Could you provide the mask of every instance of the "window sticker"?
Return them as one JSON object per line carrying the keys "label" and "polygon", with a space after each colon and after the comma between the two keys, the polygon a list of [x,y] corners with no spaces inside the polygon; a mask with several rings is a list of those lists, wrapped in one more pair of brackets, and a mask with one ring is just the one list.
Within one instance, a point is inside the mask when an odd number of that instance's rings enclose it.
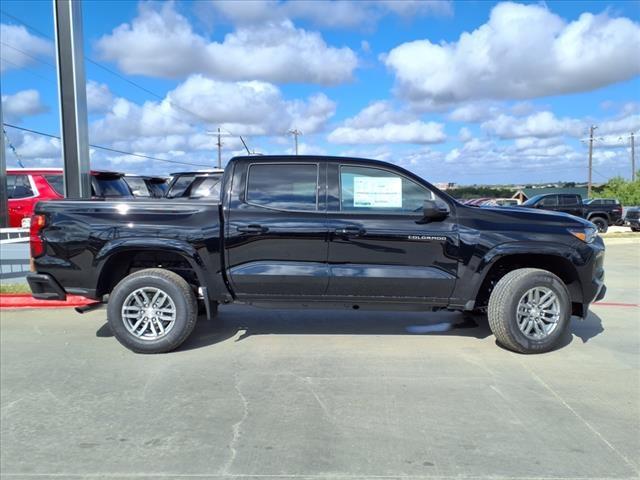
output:
{"label": "window sticker", "polygon": [[402,208],[402,179],[398,177],[380,177],[354,176],[353,197],[353,207]]}

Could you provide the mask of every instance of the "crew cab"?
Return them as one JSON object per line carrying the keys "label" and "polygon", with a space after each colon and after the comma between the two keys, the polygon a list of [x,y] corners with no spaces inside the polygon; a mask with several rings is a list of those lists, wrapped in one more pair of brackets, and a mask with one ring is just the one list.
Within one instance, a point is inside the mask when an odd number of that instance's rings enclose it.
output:
{"label": "crew cab", "polygon": [[522,207],[543,209],[566,213],[584,218],[595,224],[599,232],[603,233],[607,231],[609,226],[620,224],[622,220],[622,213],[623,209],[618,201],[603,201],[608,199],[595,199],[583,202],[581,196],[577,194],[543,194],[532,197],[521,205]]}
{"label": "crew cab", "polygon": [[375,160],[313,156],[248,156],[232,158],[224,172],[220,200],[206,200],[55,201],[38,204],[31,226],[32,273],[27,276],[35,299],[65,299],[67,294],[78,294],[102,302],[108,299],[107,316],[114,335],[124,345],[135,352],[154,353],[174,350],[190,335],[196,321],[199,295],[209,318],[216,316],[218,304],[241,303],[265,307],[303,307],[431,311],[441,309],[484,312],[499,343],[517,352],[534,353],[553,349],[567,330],[571,315],[585,317],[590,303],[604,297],[604,244],[591,223],[568,214],[507,207],[466,207],[415,174],[400,167]]}
{"label": "crew cab", "polygon": [[[60,199],[64,198],[63,175],[63,170],[59,168],[21,168],[17,169],[7,169],[7,176],[9,227],[21,228],[24,219],[28,221],[33,213],[35,205],[41,201],[52,199]],[[131,191],[122,178],[123,173],[103,171],[91,171],[91,186],[92,196],[100,198],[127,197],[131,196]]]}

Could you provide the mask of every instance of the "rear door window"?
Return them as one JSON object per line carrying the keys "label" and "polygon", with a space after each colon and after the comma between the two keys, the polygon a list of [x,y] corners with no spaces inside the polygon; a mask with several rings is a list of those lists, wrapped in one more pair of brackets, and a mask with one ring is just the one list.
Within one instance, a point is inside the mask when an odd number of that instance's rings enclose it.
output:
{"label": "rear door window", "polygon": [[113,178],[109,177],[96,177],[96,182],[98,187],[96,192],[98,196],[107,197],[127,197],[131,196],[131,191],[129,187],[122,177],[117,177]]}
{"label": "rear door window", "polygon": [[560,198],[561,205],[564,206],[574,206],[579,205],[579,197],[575,195],[562,195]]}
{"label": "rear door window", "polygon": [[17,199],[26,198],[34,196],[34,195],[28,175],[21,174],[15,175],[7,175],[7,191],[9,199]]}
{"label": "rear door window", "polygon": [[254,164],[249,167],[245,199],[247,203],[263,207],[285,210],[302,211],[314,211],[318,209],[318,164],[286,164]]}

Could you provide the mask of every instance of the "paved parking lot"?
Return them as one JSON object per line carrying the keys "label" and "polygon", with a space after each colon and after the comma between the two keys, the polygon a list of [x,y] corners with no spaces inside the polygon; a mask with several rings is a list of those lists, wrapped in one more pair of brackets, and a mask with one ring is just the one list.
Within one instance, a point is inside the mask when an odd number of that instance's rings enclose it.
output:
{"label": "paved parking lot", "polygon": [[[194,335],[180,351],[158,356],[135,355],[124,349],[111,336],[102,310],[80,316],[71,310],[1,311],[1,472],[3,477],[116,478],[198,477],[203,478],[478,478],[511,479],[638,478],[640,470],[640,307],[601,304],[583,321],[573,319],[564,347],[547,355],[523,356],[498,348],[486,325],[476,326],[457,313],[373,313],[362,311],[274,311],[235,306],[221,308],[220,323],[200,321]],[[639,304],[640,244],[611,244],[606,259],[609,304]]]}

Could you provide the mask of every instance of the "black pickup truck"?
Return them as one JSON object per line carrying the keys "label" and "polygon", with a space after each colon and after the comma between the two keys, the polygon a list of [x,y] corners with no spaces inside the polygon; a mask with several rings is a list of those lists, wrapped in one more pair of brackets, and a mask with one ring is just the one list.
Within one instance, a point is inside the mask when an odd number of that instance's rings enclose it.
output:
{"label": "black pickup truck", "polygon": [[622,215],[623,209],[621,204],[616,199],[593,199],[583,202],[581,196],[577,194],[542,194],[533,197],[522,204],[522,207],[536,208],[566,213],[587,219],[595,225],[600,233],[606,233],[609,226],[623,224]]}
{"label": "black pickup truck", "polygon": [[492,330],[502,345],[517,352],[534,353],[552,349],[567,329],[572,314],[585,317],[590,303],[604,297],[604,245],[592,224],[571,215],[516,208],[476,208],[463,205],[414,174],[395,165],[372,160],[306,156],[250,156],[232,158],[223,175],[220,200],[51,201],[38,204],[31,225],[32,273],[27,278],[36,299],[64,299],[68,293],[108,302],[108,320],[116,338],[132,351],[147,353],[166,352],[178,347],[190,334],[196,323],[199,297],[211,319],[220,305],[234,302],[266,307],[303,307],[432,311],[439,309],[486,312]]}

